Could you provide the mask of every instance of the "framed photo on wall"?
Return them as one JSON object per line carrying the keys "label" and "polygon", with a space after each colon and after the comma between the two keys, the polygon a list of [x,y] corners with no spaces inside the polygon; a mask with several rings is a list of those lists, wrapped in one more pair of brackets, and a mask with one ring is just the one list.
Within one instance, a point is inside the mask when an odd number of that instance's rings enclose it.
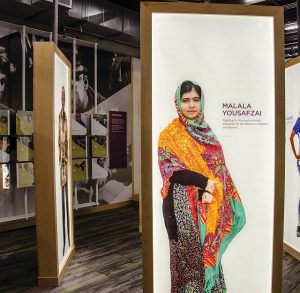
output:
{"label": "framed photo on wall", "polygon": [[283,50],[283,8],[256,6],[176,3],[152,3],[142,2],[141,9],[142,102],[142,175],[144,292],[250,292],[281,292],[281,279],[284,177],[284,73]]}

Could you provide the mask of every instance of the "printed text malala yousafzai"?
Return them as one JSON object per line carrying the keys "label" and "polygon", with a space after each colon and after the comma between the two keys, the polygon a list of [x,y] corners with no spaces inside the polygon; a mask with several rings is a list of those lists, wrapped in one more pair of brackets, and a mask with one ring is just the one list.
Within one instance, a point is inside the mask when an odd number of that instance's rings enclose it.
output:
{"label": "printed text malala yousafzai", "polygon": [[252,105],[249,103],[222,103],[222,111],[224,116],[234,116],[255,117],[263,115],[261,110],[253,109]]}

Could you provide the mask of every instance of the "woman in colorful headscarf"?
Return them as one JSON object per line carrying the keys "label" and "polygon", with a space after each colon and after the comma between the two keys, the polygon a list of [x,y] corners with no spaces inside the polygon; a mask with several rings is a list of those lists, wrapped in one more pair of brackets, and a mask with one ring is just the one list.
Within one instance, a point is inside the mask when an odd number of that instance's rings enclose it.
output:
{"label": "woman in colorful headscarf", "polygon": [[221,145],[216,136],[204,119],[204,95],[199,85],[190,81],[184,81],[178,88],[175,95],[175,104],[179,118],[174,119],[160,134],[158,149],[159,165],[163,181],[161,192],[163,199],[163,211],[166,229],[168,233],[170,248],[171,292],[224,293],[226,289],[221,263],[221,258],[228,245],[237,233],[241,230],[245,223],[245,214],[240,198],[226,166]]}

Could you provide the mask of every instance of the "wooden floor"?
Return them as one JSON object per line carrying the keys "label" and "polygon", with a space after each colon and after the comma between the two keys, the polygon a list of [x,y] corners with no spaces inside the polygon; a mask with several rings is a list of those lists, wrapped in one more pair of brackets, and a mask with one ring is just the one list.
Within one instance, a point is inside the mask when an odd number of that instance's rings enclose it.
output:
{"label": "wooden floor", "polygon": [[[76,253],[61,285],[57,288],[38,289],[36,280],[37,272],[36,245],[35,228],[31,227],[9,232],[0,233],[0,292],[20,292],[24,293],[47,292],[91,292],[112,293],[126,292],[133,293],[142,292],[142,262],[141,239],[138,229],[138,209],[136,205],[126,207],[87,216],[77,217],[75,221],[75,235]],[[300,293],[300,262],[284,252],[283,257],[283,293]]]}

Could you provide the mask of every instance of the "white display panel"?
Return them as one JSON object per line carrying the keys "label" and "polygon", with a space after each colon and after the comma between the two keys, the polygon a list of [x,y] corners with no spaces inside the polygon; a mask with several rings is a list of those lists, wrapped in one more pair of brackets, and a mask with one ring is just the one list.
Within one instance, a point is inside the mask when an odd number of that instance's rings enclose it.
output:
{"label": "white display panel", "polygon": [[[271,292],[272,280],[273,228],[274,209],[274,185],[275,127],[274,104],[275,98],[274,37],[274,28],[273,17],[161,13],[152,13],[152,153],[153,163],[152,167],[153,189],[153,259],[154,293],[170,292],[169,243],[162,213],[162,199],[160,195],[162,181],[158,166],[157,146],[159,134],[177,115],[174,103],[174,96],[177,86],[185,80],[191,80],[197,82],[204,92],[205,118],[217,136],[222,145],[228,169],[240,195],[246,214],[246,225],[231,243],[225,252],[222,261],[227,291],[232,293],[249,292]],[[245,110],[246,114],[239,116],[232,115],[239,110]]]}
{"label": "white display panel", "polygon": [[[63,62],[59,56],[55,53],[54,62],[54,142],[54,152],[55,178],[56,216],[58,252],[59,270],[60,272],[63,267],[71,248],[74,246],[73,239],[73,227],[71,227],[72,222],[70,218],[72,214],[72,203],[71,160],[71,156],[69,149],[70,140],[68,140],[67,149],[67,181],[66,185],[62,186],[61,168],[60,167],[59,133],[61,126],[59,120],[62,112],[65,112],[66,128],[67,137],[70,138],[71,125],[70,104],[70,68]],[[62,105],[63,94],[65,98],[64,107]],[[65,197],[63,194],[64,191]]]}
{"label": "white display panel", "polygon": [[[299,84],[300,76],[300,63],[297,63],[285,69],[286,83],[286,152],[285,157],[286,161],[285,170],[285,202],[284,235],[284,242],[298,253],[300,253],[300,235],[297,237],[297,226],[299,226],[299,212],[300,186],[300,166],[298,172],[297,161],[292,150],[290,139],[291,134],[296,123],[300,116],[300,82]],[[295,149],[298,155],[300,153],[299,138],[298,134],[296,132],[293,138]]]}

